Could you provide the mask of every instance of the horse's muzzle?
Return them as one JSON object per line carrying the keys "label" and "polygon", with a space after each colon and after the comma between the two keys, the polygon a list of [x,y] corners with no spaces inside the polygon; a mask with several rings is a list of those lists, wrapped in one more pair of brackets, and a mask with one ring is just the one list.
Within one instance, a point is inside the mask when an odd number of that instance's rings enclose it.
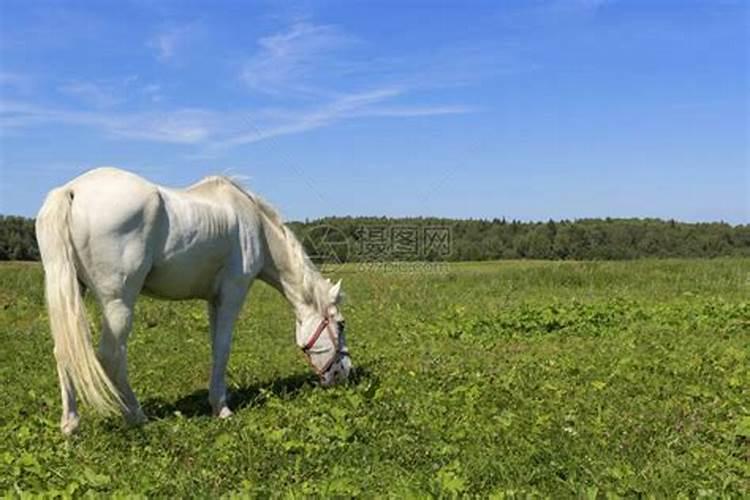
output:
{"label": "horse's muzzle", "polygon": [[320,379],[321,385],[327,387],[344,381],[348,378],[352,368],[351,360],[347,352],[339,353],[338,358],[325,372],[320,375]]}

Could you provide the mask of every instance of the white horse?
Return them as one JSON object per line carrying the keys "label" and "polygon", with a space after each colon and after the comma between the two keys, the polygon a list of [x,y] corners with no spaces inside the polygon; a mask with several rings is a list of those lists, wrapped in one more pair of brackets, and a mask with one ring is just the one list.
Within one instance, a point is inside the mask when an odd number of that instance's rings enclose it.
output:
{"label": "white horse", "polygon": [[[132,327],[134,305],[139,294],[174,300],[199,298],[208,301],[213,358],[208,395],[214,415],[223,418],[230,416],[225,379],[233,327],[253,279],[258,278],[278,289],[293,307],[296,317],[296,341],[324,386],[348,377],[351,367],[344,335],[344,322],[340,311],[341,283],[333,285],[318,272],[295,237],[273,208],[226,177],[209,177],[182,191],[155,185],[131,173],[113,168],[100,168],[88,172],[49,193],[36,221],[37,238],[45,270],[45,287],[62,397],[62,431],[70,435],[79,425],[75,390],[94,408],[105,413],[120,409],[128,423],[143,423],[146,418],[128,382],[127,340]],[[96,355],[82,298],[83,286],[93,292],[101,306],[103,319],[101,343]]]}

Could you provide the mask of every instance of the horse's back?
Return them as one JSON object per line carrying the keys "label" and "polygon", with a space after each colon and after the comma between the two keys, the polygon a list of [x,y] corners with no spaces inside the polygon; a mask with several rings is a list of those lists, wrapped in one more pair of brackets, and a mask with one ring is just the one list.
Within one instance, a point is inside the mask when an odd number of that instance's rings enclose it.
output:
{"label": "horse's back", "polygon": [[[87,172],[66,185],[72,197],[71,232],[83,280],[94,289],[116,290],[123,287],[167,299],[210,298],[214,292],[219,273],[248,274],[258,271],[243,269],[241,234],[247,235],[248,231],[240,231],[236,193],[230,184],[218,178],[209,178],[184,190],[168,188],[154,184],[132,173],[111,167],[104,167]],[[245,210],[242,216],[245,228],[251,228],[254,252],[258,255],[257,234],[261,223]]]}
{"label": "horse's back", "polygon": [[163,205],[157,186],[132,173],[110,167],[105,167],[90,171],[71,181],[68,185],[72,193],[73,203],[72,207],[73,227],[75,233],[83,233],[80,239],[102,236],[124,236],[131,233],[140,233],[153,230],[163,211]]}
{"label": "horse's back", "polygon": [[88,172],[71,181],[68,185],[73,193],[73,214],[76,219],[89,221],[92,225],[91,229],[105,232],[114,230],[127,231],[139,223],[146,222],[157,214],[161,204],[158,186],[132,173],[111,167],[102,167]]}

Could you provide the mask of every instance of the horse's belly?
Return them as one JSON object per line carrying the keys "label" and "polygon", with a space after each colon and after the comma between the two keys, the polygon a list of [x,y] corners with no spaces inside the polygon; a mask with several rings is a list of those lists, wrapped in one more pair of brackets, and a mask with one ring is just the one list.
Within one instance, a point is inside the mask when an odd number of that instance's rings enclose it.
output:
{"label": "horse's belly", "polygon": [[211,299],[215,294],[222,270],[230,263],[231,257],[238,244],[236,237],[236,223],[224,206],[193,198],[183,193],[177,193],[170,190],[160,189],[165,208],[167,233],[163,244],[155,254],[153,266],[144,283],[143,293],[162,298],[177,300],[195,298]]}
{"label": "horse's belly", "polygon": [[215,295],[220,273],[225,264],[225,259],[220,255],[205,255],[197,260],[192,254],[181,254],[155,265],[148,275],[144,284],[143,292],[154,297],[176,300],[197,298],[210,299]]}

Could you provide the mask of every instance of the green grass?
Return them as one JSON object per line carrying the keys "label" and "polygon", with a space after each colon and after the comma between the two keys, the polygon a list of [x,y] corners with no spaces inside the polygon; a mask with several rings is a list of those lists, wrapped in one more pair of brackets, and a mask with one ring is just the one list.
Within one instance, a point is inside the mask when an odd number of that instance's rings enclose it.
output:
{"label": "green grass", "polygon": [[510,262],[453,265],[422,273],[363,272],[354,266],[336,270],[350,298],[346,310],[350,345],[358,372],[348,385],[328,390],[319,388],[293,344],[291,312],[273,290],[257,283],[237,326],[229,373],[235,416],[227,422],[210,418],[205,387],[210,364],[206,317],[202,302],[170,303],[141,299],[130,347],[131,381],[152,421],[142,428],[125,428],[118,419],[99,418],[82,408],[82,432],[68,440],[58,431],[59,395],[43,301],[41,267],[9,263],[0,268],[0,492],[137,493],[166,496],[226,494],[319,496],[534,495],[557,497],[653,494],[657,497],[747,495],[750,490],[750,260],[729,259],[580,263]]}

